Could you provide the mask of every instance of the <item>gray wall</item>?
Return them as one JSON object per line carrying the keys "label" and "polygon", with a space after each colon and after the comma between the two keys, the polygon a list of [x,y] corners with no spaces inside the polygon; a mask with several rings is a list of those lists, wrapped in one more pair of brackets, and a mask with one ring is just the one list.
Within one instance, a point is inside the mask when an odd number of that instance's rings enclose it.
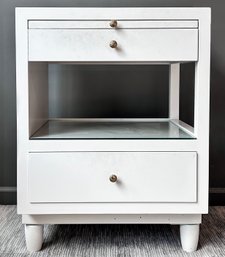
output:
{"label": "gray wall", "polygon": [[[147,0],[104,0],[66,0],[62,1],[56,0],[1,0],[0,3],[0,120],[1,124],[0,129],[0,203],[15,203],[16,172],[16,96],[15,73],[15,53],[14,20],[14,8],[17,6],[106,6],[149,6],[208,6],[212,7],[212,46],[211,91],[211,113],[210,154],[210,187],[212,188],[211,201],[216,204],[219,203],[223,204],[225,200],[225,133],[225,121],[224,117],[225,107],[225,40],[225,0],[206,1],[202,0],[175,0]],[[185,100],[182,104],[182,116],[191,123],[192,121],[192,104]],[[159,97],[156,85],[163,85],[168,75],[164,70],[162,77],[156,82],[152,83],[152,91],[156,97]],[[167,111],[166,108],[166,97],[165,104],[161,107],[157,105],[156,109],[143,115],[165,115]],[[153,68],[149,75],[146,70],[142,75],[147,80],[154,81],[154,73],[157,68]],[[184,74],[184,84],[185,82],[185,76],[188,80],[193,77],[190,75],[193,67],[188,67]],[[65,110],[56,108],[50,110],[52,115],[59,115],[61,111],[65,114]],[[190,90],[183,88],[182,95],[191,95],[192,88]],[[161,91],[163,98],[166,93],[166,87],[162,86]],[[51,67],[50,72],[50,76],[55,73],[56,67]],[[133,107],[131,103],[129,110],[125,110],[125,114],[129,116],[129,112]],[[141,116],[144,112],[140,111],[137,115]],[[118,115],[115,110],[110,114]],[[117,83],[112,79],[111,84]],[[66,71],[70,73],[73,71]],[[58,90],[53,88],[56,92]]]}

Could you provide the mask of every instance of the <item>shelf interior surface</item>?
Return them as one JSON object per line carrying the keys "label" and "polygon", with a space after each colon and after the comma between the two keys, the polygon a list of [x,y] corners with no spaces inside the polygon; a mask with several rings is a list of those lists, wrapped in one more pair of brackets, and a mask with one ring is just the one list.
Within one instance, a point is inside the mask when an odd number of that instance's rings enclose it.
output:
{"label": "shelf interior surface", "polygon": [[30,139],[44,139],[48,140],[59,139],[196,139],[181,128],[170,121],[144,121],[114,120],[110,120],[80,119],[58,119],[56,120],[50,120],[48,121],[32,135]]}

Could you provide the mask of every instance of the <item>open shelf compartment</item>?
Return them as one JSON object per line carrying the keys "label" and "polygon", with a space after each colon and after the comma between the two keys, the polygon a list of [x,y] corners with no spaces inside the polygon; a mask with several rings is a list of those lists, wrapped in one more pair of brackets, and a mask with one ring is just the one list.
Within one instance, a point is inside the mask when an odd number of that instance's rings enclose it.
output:
{"label": "open shelf compartment", "polygon": [[[171,78],[175,88],[179,70],[175,70],[171,72],[170,66],[166,65],[161,66],[141,65],[131,66],[127,65],[113,66],[80,65],[66,64],[68,65],[31,62],[29,64],[29,140],[36,140],[73,139],[188,139],[195,139],[194,128],[179,120],[179,115],[170,114],[172,109],[179,108],[179,89],[175,93],[171,94]],[[170,74],[175,74],[171,77]]]}

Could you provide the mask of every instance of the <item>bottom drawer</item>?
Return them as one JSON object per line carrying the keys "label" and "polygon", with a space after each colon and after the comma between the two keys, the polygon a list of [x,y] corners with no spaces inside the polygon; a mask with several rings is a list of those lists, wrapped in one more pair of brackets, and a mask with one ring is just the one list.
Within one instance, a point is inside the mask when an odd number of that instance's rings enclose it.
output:
{"label": "bottom drawer", "polygon": [[[48,152],[44,153],[29,153],[28,178],[28,195],[30,203],[59,202],[57,203],[76,202],[177,202],[196,202],[197,198],[197,156],[196,152],[65,152],[61,153],[53,152]],[[116,183],[109,180],[113,174],[117,176]]]}

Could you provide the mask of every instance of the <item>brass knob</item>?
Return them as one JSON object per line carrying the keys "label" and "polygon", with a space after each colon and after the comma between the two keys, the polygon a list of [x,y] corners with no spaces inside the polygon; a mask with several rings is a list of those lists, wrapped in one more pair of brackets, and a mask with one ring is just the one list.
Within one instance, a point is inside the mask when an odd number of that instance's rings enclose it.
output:
{"label": "brass knob", "polygon": [[110,21],[110,25],[112,28],[116,28],[117,26],[117,21],[116,20],[112,20]]}
{"label": "brass knob", "polygon": [[117,46],[117,42],[114,40],[113,39],[110,43],[110,47],[112,48],[116,48]]}
{"label": "brass knob", "polygon": [[112,183],[115,183],[117,180],[117,176],[113,174],[113,175],[110,176],[109,179]]}

